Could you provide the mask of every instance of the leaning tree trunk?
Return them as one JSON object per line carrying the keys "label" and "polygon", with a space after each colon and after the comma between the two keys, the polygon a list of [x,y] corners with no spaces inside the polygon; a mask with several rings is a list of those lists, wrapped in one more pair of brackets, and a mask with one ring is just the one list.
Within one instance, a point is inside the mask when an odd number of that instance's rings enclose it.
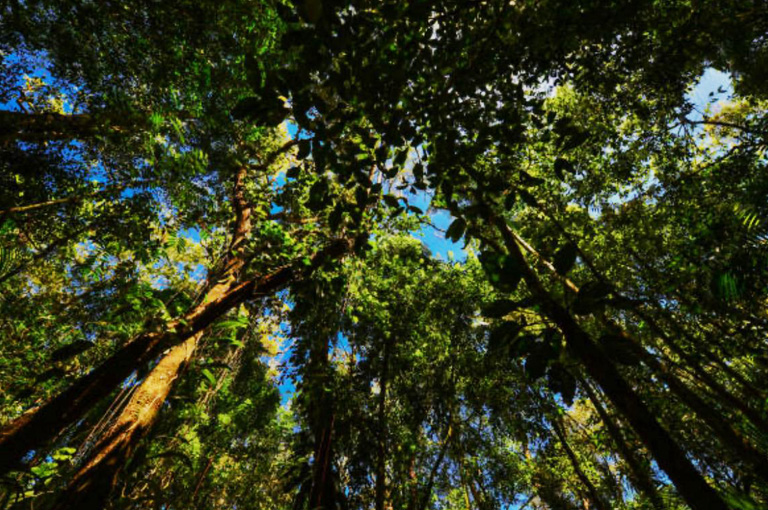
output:
{"label": "leaning tree trunk", "polygon": [[[739,459],[752,468],[753,472],[764,481],[768,481],[768,464],[766,460],[766,456],[754,448],[746,438],[706,402],[680,380],[667,365],[648,352],[637,339],[627,333],[618,325],[606,317],[599,317],[602,323],[612,331],[618,331],[620,336],[626,339],[633,355],[656,373],[674,394],[686,405],[708,426],[723,445],[730,449],[735,458]],[[539,256],[532,247],[523,241],[517,234],[510,232],[516,241],[521,243],[526,250],[538,256],[540,262],[553,274],[557,273],[552,263]],[[579,288],[567,278],[560,276],[567,289],[571,292],[578,294]],[[593,269],[594,273],[604,281],[601,275]]]}
{"label": "leaning tree trunk", "polygon": [[17,467],[26,453],[44,446],[70,425],[82,418],[94,405],[107,396],[138,368],[160,355],[165,350],[181,343],[202,330],[231,309],[253,297],[270,295],[286,285],[305,272],[310,272],[326,261],[340,257],[352,248],[352,242],[341,238],[311,256],[309,266],[301,265],[301,269],[290,266],[283,267],[264,277],[229,286],[214,300],[199,304],[181,318],[167,323],[162,331],[144,333],[118,351],[101,365],[78,380],[66,390],[39,407],[29,411],[0,429],[0,476]]}
{"label": "leaning tree trunk", "polygon": [[597,489],[581,467],[580,463],[575,453],[570,446],[567,440],[564,427],[562,425],[560,418],[555,418],[551,423],[556,436],[561,444],[577,476],[581,483],[587,490],[590,499],[597,510],[609,510],[609,507],[606,505]]}
{"label": "leaning tree trunk", "polygon": [[499,229],[508,252],[522,272],[523,277],[529,289],[542,307],[542,311],[557,325],[565,337],[569,349],[583,365],[588,373],[600,386],[616,408],[621,411],[662,468],[669,476],[686,502],[695,510],[728,510],[728,506],[714,489],[710,487],[686,456],[685,452],[653,416],[648,408],[618,371],[612,361],[594,342],[572,317],[569,312],[554,299],[544,287],[524,256],[506,222],[502,218],[490,217],[491,222]]}
{"label": "leaning tree trunk", "polygon": [[135,450],[141,439],[145,437],[155,422],[162,406],[174,385],[191,358],[202,332],[198,332],[181,344],[174,347],[162,358],[140,385],[115,422],[96,444],[94,448],[94,454],[76,474],[52,510],[78,509],[89,510],[99,510],[105,507],[105,503],[116,483],[120,473]]}
{"label": "leaning tree trunk", "polygon": [[[114,424],[94,449],[94,454],[75,475],[55,508],[61,510],[72,508],[94,510],[102,508],[117,482],[118,476],[141,440],[145,437],[158,417],[162,404],[187,365],[202,335],[202,330],[171,349],[160,361],[142,383]],[[227,254],[220,265],[221,269],[210,279],[217,282],[205,293],[203,302],[214,301],[226,292],[237,281],[245,264],[245,243],[252,226],[251,217],[252,207],[245,199],[245,182],[248,169],[241,167],[235,174],[232,204],[236,216],[232,236]]]}
{"label": "leaning tree trunk", "polygon": [[633,486],[645,495],[651,503],[654,509],[659,510],[664,510],[666,507],[654,484],[650,472],[642,466],[641,462],[625,441],[618,426],[608,414],[589,383],[586,381],[582,380],[582,387],[596,410],[620,454],[626,463],[629,469],[631,482]]}

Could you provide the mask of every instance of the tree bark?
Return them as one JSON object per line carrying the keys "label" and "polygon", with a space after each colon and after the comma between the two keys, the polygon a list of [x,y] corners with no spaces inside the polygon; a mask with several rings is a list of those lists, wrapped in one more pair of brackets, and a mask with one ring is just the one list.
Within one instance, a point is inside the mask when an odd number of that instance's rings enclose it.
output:
{"label": "tree bark", "polygon": [[115,422],[97,443],[94,449],[95,453],[75,475],[53,510],[81,509],[86,510],[99,510],[105,507],[105,503],[117,482],[118,477],[127,461],[134,452],[141,439],[145,437],[155,422],[160,410],[176,381],[191,359],[198,341],[203,333],[199,332],[180,344],[174,347],[166,354],[143,381]]}
{"label": "tree bark", "polygon": [[[624,331],[616,324],[607,317],[599,317],[605,326],[614,331],[618,331],[620,335],[627,340],[627,344],[631,349],[634,356],[644,363],[664,381],[672,392],[687,406],[713,431],[715,436],[733,453],[735,458],[742,460],[763,480],[768,481],[768,464],[766,456],[755,449],[746,438],[719,414],[703,399],[682,382],[673,372],[667,364],[660,361],[646,350],[638,340]],[[523,240],[514,232],[510,232],[516,241],[522,244],[526,250],[538,256],[535,250]],[[567,278],[559,276],[571,292],[578,293],[580,289]],[[556,274],[554,266],[546,260],[540,257],[539,262],[552,272]],[[594,268],[593,273],[600,279],[605,281]]]}
{"label": "tree bark", "polygon": [[332,381],[329,353],[329,342],[324,337],[314,339],[314,344],[310,350],[309,365],[311,372],[311,384],[315,386],[315,390],[312,394],[311,411],[312,418],[310,426],[313,432],[315,441],[313,455],[312,482],[309,498],[309,509],[332,510],[336,509],[337,493],[333,470],[335,413],[335,405],[330,385]]}
{"label": "tree bark", "polygon": [[[54,510],[76,509],[97,510],[103,508],[117,481],[118,476],[141,440],[145,437],[157,419],[162,405],[189,362],[202,335],[202,330],[169,350],[141,384],[126,407],[106,434],[96,445],[93,457],[75,474]],[[235,175],[232,197],[232,203],[235,214],[235,222],[229,248],[222,262],[220,271],[211,278],[215,282],[205,294],[204,303],[217,299],[236,283],[246,263],[244,247],[252,226],[251,218],[252,207],[245,199],[245,182],[248,169],[241,167]]]}
{"label": "tree bark", "polygon": [[73,202],[80,202],[89,198],[93,198],[111,193],[117,193],[122,191],[131,186],[136,185],[147,184],[144,182],[138,182],[126,184],[116,184],[107,186],[100,190],[95,191],[42,202],[20,206],[11,207],[7,209],[0,211],[0,221],[7,216],[14,214],[26,213],[35,210]]}
{"label": "tree bark", "polygon": [[565,435],[565,431],[557,421],[553,419],[552,426],[557,437],[564,449],[578,478],[586,488],[593,505],[599,510],[608,510],[609,506],[606,506],[594,485],[581,468],[578,459],[568,443]]}
{"label": "tree bark", "polygon": [[655,487],[649,472],[643,468],[640,461],[629,447],[623,437],[619,428],[602,405],[597,396],[588,382],[582,380],[582,386],[597,412],[619,452],[626,462],[630,472],[633,485],[646,496],[656,510],[663,510],[666,508],[661,497]]}
{"label": "tree bark", "polygon": [[380,380],[380,391],[377,411],[379,432],[378,443],[377,462],[375,488],[375,506],[376,510],[384,510],[385,506],[386,484],[386,437],[387,433],[386,418],[386,396],[388,380],[389,357],[390,353],[389,340],[384,340],[384,347],[382,373]]}
{"label": "tree bark", "polygon": [[308,266],[301,270],[291,266],[285,266],[264,277],[230,285],[220,290],[217,295],[196,306],[181,318],[168,322],[161,332],[146,332],[119,350],[101,365],[74,383],[60,394],[34,410],[23,415],[0,429],[0,476],[17,466],[28,451],[42,447],[68,426],[82,418],[97,402],[108,395],[135,370],[158,356],[165,350],[183,342],[206,327],[229,310],[253,297],[270,295],[291,282],[305,272],[309,272],[328,260],[338,258],[349,251],[353,244],[349,240],[341,239],[333,242],[313,255]]}

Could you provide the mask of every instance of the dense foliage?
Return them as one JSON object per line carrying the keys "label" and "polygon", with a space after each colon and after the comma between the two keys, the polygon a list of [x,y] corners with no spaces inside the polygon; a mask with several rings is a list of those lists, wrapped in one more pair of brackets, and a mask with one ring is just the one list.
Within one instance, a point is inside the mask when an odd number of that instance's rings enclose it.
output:
{"label": "dense foliage", "polygon": [[0,6],[0,509],[552,509],[756,509],[768,506],[768,142],[768,7],[757,1],[579,1],[281,0],[165,1],[12,0]]}

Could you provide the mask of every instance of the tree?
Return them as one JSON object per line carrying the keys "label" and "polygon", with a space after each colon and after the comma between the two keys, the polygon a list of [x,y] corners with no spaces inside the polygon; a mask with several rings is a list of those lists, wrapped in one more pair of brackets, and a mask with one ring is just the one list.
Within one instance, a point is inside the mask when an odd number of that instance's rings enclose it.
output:
{"label": "tree", "polygon": [[[0,474],[4,475],[0,507],[103,508],[156,507],[269,508],[501,508],[516,504],[542,508],[758,508],[768,497],[766,425],[765,210],[765,7],[752,2],[508,2],[296,1],[104,4],[38,1],[12,3],[0,12],[0,170],[0,279],[3,341],[0,345]],[[460,263],[411,239],[413,232],[432,228],[465,247]],[[705,71],[726,71],[732,92],[713,93],[709,107],[688,93]],[[290,405],[277,403],[290,389]]]}

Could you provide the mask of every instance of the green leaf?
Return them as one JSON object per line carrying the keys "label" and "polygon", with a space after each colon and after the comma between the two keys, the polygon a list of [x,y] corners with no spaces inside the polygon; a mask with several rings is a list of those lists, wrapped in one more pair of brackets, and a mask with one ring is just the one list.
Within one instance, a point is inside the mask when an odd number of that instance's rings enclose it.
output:
{"label": "green leaf", "polygon": [[482,266],[491,284],[500,291],[511,293],[516,289],[522,277],[522,272],[516,261],[509,256],[498,254],[491,252],[482,252],[479,257]]}
{"label": "green leaf", "polygon": [[543,376],[551,359],[551,354],[547,349],[537,348],[526,358],[524,366],[526,375],[532,380],[536,380]]}
{"label": "green leaf", "polygon": [[368,199],[368,193],[367,189],[359,185],[355,190],[355,198],[357,203],[359,207],[364,208],[367,203]]}
{"label": "green leaf", "polygon": [[248,120],[264,126],[271,127],[279,125],[285,118],[289,111],[280,99],[275,95],[269,95],[264,98],[254,96],[245,98],[239,101],[231,113],[232,117],[236,120]]}
{"label": "green leaf", "polygon": [[395,196],[390,194],[386,194],[382,196],[383,201],[389,206],[395,208],[399,207],[399,199]]}
{"label": "green leaf", "polygon": [[203,368],[201,372],[206,379],[210,385],[212,387],[216,385],[216,379],[212,372],[207,368]]}
{"label": "green leaf", "polygon": [[329,227],[332,231],[337,231],[342,222],[343,216],[343,208],[341,204],[337,204],[333,211],[329,215],[328,221]]}
{"label": "green leaf", "polygon": [[546,180],[536,177],[532,176],[526,172],[521,170],[519,173],[522,183],[528,186],[537,186],[543,184]]}
{"label": "green leaf", "polygon": [[406,161],[407,159],[408,154],[408,150],[406,149],[400,149],[396,154],[393,160],[393,164],[398,167],[402,167]]}
{"label": "green leaf", "polygon": [[501,318],[518,308],[518,302],[508,299],[500,299],[482,308],[481,312],[484,317],[493,318]]}
{"label": "green leaf", "polygon": [[300,167],[296,166],[291,166],[286,172],[286,177],[291,178],[298,178],[300,174]]}
{"label": "green leaf", "polygon": [[576,379],[572,376],[568,370],[559,363],[554,363],[547,372],[547,384],[550,390],[561,395],[564,402],[569,406],[573,405],[576,389]]}
{"label": "green leaf", "polygon": [[298,146],[297,159],[302,160],[306,159],[310,155],[311,151],[311,140],[303,139],[298,142]]}
{"label": "green leaf", "polygon": [[517,192],[520,197],[523,201],[527,205],[535,208],[539,206],[536,199],[532,194],[527,191],[523,189],[518,189]]}
{"label": "green leaf", "polygon": [[573,304],[573,311],[578,314],[585,315],[591,313],[605,302],[607,297],[613,290],[611,286],[602,282],[594,281],[588,283],[581,287]]}
{"label": "green leaf", "polygon": [[504,199],[504,208],[507,210],[511,210],[514,206],[516,202],[516,195],[513,191],[509,191],[509,192]]}
{"label": "green leaf", "polygon": [[503,347],[511,347],[517,336],[523,328],[520,324],[514,321],[505,321],[496,327],[489,336],[488,347],[489,353],[498,353]]}
{"label": "green leaf", "polygon": [[240,317],[242,318],[228,320],[217,322],[214,326],[216,330],[235,330],[243,328],[248,325],[248,321],[244,317]]}

